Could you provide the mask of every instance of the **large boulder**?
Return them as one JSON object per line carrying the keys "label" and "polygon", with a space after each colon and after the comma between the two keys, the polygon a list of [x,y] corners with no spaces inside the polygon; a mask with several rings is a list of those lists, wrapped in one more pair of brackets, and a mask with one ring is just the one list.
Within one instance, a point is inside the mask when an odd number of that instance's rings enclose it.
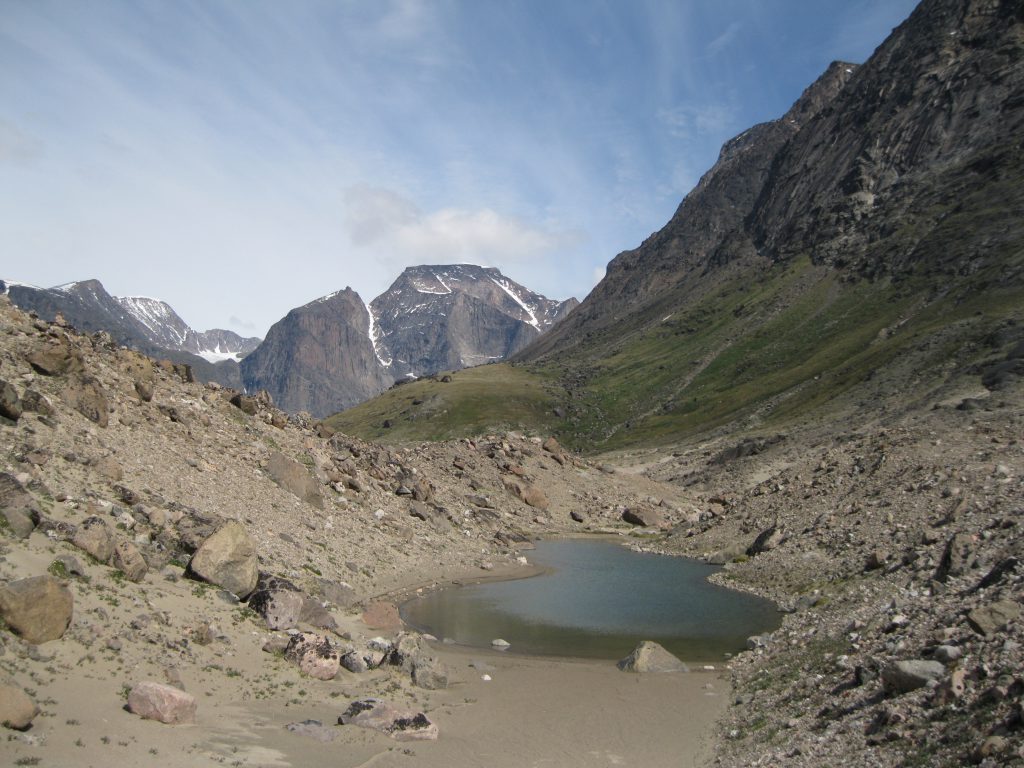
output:
{"label": "large boulder", "polygon": [[322,680],[329,680],[334,678],[340,670],[341,664],[341,656],[338,650],[327,637],[309,632],[301,632],[292,636],[285,650],[284,655],[287,660],[297,663],[301,672],[311,677]]}
{"label": "large boulder", "polygon": [[1021,605],[1011,600],[1002,600],[985,605],[979,606],[970,611],[967,616],[967,621],[974,631],[984,636],[991,636],[1004,627],[1009,622],[1021,616]]}
{"label": "large boulder", "polygon": [[270,476],[279,486],[295,495],[302,500],[318,508],[323,509],[323,501],[320,491],[319,484],[304,465],[283,455],[278,450],[271,454],[267,464],[267,471]]}
{"label": "large boulder", "polygon": [[167,724],[193,723],[195,721],[196,703],[194,697],[176,687],[151,681],[143,681],[133,686],[128,696],[128,710],[145,719],[152,719]]}
{"label": "large boulder", "polygon": [[295,585],[285,579],[260,574],[256,589],[250,596],[248,601],[249,607],[263,618],[269,628],[273,630],[286,630],[295,627],[301,619],[305,596]]}
{"label": "large boulder", "polygon": [[319,591],[325,599],[334,605],[340,608],[347,608],[352,606],[356,601],[356,593],[353,587],[346,582],[337,582],[326,579],[320,579],[318,582]]}
{"label": "large boulder", "polygon": [[0,616],[9,628],[30,643],[37,644],[60,638],[69,626],[73,612],[73,596],[70,590],[59,580],[49,575],[43,575],[8,582],[0,586]]}
{"label": "large boulder", "polygon": [[23,412],[23,408],[20,397],[14,387],[4,380],[0,380],[0,416],[15,422],[19,419]]}
{"label": "large boulder", "polygon": [[635,526],[654,527],[660,527],[664,524],[664,520],[659,512],[652,509],[634,508],[628,508],[623,511],[622,516],[623,521]]}
{"label": "large boulder", "polygon": [[656,673],[687,672],[688,668],[684,663],[657,643],[652,641],[641,641],[628,656],[618,662],[617,666],[621,671],[641,673]]}
{"label": "large boulder", "polygon": [[447,689],[449,682],[448,670],[446,666],[434,657],[421,652],[415,656],[412,665],[412,681],[418,687],[430,690]]}
{"label": "large boulder", "polygon": [[39,708],[22,688],[10,680],[0,680],[0,723],[5,727],[17,730],[25,730],[31,725],[32,721],[39,712]]}
{"label": "large boulder", "polygon": [[760,533],[746,551],[747,556],[755,556],[770,551],[780,545],[785,540],[785,531],[782,525],[773,525]]}
{"label": "large boulder", "polygon": [[67,404],[91,421],[102,427],[108,427],[109,411],[109,404],[105,393],[101,385],[94,377],[83,375],[77,375],[68,379],[61,396]]}
{"label": "large boulder", "polygon": [[235,521],[227,521],[202,543],[190,560],[187,570],[189,574],[228,590],[243,599],[251,594],[257,585],[258,573],[255,541],[241,524]]}
{"label": "large boulder", "polygon": [[55,376],[84,370],[84,359],[80,351],[66,344],[52,344],[34,351],[27,356],[27,360],[34,370],[46,376]]}
{"label": "large boulder", "polygon": [[977,546],[972,536],[964,533],[957,533],[949,539],[934,575],[934,580],[945,583],[950,577],[954,578],[963,576],[969,572],[975,565]]}
{"label": "large boulder", "polygon": [[40,519],[40,513],[34,499],[23,487],[14,476],[7,473],[0,473],[0,514],[6,522],[9,529],[14,536],[22,539],[27,538],[39,523]]}
{"label": "large boulder", "polygon": [[368,698],[352,702],[348,708],[339,718],[338,723],[342,725],[354,725],[379,731],[398,741],[427,740],[436,740],[438,736],[437,726],[428,719],[424,713],[400,709],[386,701],[375,698]]}
{"label": "large boulder", "polygon": [[114,553],[115,539],[113,532],[102,517],[93,515],[82,522],[76,529],[72,538],[72,543],[101,563],[109,562]]}

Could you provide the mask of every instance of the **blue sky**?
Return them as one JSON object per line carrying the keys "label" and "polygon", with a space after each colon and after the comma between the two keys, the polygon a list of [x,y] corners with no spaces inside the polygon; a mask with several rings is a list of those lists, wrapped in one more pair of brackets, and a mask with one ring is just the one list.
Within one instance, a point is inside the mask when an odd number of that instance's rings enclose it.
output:
{"label": "blue sky", "polygon": [[47,286],[95,276],[114,294],[163,297],[195,328],[223,327],[258,336],[290,309],[349,284],[370,301],[410,264],[468,262],[500,267],[506,275],[550,297],[585,296],[609,260],[663,226],[729,138],[755,123],[780,116],[833,59],[862,62],[916,4],[907,0],[350,0],[278,2],[274,0],[0,0],[0,277]]}

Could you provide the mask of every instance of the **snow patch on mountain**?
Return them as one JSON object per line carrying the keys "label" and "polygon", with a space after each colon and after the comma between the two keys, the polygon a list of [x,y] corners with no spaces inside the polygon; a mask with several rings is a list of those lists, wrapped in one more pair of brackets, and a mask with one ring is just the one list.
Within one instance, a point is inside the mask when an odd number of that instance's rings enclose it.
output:
{"label": "snow patch on mountain", "polygon": [[392,364],[392,359],[389,357],[386,361],[380,352],[379,341],[379,328],[377,324],[373,309],[370,304],[364,301],[369,320],[368,325],[368,335],[374,354],[381,365],[386,368]]}
{"label": "snow patch on mountain", "polygon": [[533,309],[524,302],[511,288],[504,279],[500,281],[491,277],[492,281],[508,295],[526,312],[530,319],[528,323],[538,330],[540,330],[540,325],[535,314]]}
{"label": "snow patch on mountain", "polygon": [[140,322],[148,328],[154,335],[159,337],[166,333],[179,345],[184,344],[190,329],[166,302],[149,297],[132,296],[130,297],[114,297],[117,301]]}

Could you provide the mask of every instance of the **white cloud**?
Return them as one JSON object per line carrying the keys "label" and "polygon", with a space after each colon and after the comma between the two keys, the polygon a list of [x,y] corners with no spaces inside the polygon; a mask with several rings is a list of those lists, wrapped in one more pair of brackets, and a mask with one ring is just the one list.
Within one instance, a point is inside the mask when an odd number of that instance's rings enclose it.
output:
{"label": "white cloud", "polygon": [[733,42],[742,27],[742,23],[738,20],[730,23],[720,35],[706,45],[706,52],[713,55],[716,54]]}
{"label": "white cloud", "polygon": [[487,208],[471,210],[452,207],[429,212],[422,211],[411,201],[392,190],[366,185],[349,187],[345,196],[346,208],[344,224],[353,246],[370,249],[393,262],[405,265],[438,261],[479,263],[492,265],[526,262],[575,246],[581,238],[580,234],[564,229],[541,227]]}

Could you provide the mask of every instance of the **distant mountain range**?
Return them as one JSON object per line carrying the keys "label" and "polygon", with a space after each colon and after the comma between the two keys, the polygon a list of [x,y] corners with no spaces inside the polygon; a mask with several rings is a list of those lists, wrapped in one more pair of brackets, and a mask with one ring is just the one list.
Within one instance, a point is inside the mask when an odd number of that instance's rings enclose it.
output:
{"label": "distant mountain range", "polygon": [[52,320],[60,313],[69,324],[82,331],[90,332],[107,331],[119,343],[139,350],[155,357],[166,358],[191,365],[197,378],[237,387],[242,385],[238,361],[258,346],[261,340],[257,337],[244,338],[229,330],[217,329],[200,332],[193,330],[164,300],[142,297],[117,297],[108,293],[100,281],[91,279],[48,288],[44,288],[0,279],[0,293],[7,295],[15,305],[27,311],[33,311],[47,320]]}
{"label": "distant mountain range", "polygon": [[270,329],[264,342],[241,363],[243,381],[248,389],[267,389],[281,408],[293,412],[305,410],[320,418],[357,404],[385,390],[397,380],[464,368],[503,359],[524,348],[568,314],[579,302],[575,299],[560,301],[548,299],[507,278],[498,269],[461,264],[408,267],[386,292],[367,304],[350,287],[293,310]]}
{"label": "distant mountain range", "polygon": [[153,356],[191,364],[196,378],[252,391],[266,389],[282,409],[294,412],[305,410],[320,418],[366,400],[392,386],[396,381],[503,359],[537,339],[578,304],[578,300],[551,301],[507,278],[498,269],[461,264],[408,267],[386,292],[368,304],[349,287],[294,309],[272,327],[263,341],[256,337],[244,338],[229,330],[194,331],[164,300],[142,297],[116,297],[94,278],[47,289],[0,279],[0,294],[6,294],[16,306],[52,321],[59,313],[71,325],[84,332],[108,331],[116,341]]}

